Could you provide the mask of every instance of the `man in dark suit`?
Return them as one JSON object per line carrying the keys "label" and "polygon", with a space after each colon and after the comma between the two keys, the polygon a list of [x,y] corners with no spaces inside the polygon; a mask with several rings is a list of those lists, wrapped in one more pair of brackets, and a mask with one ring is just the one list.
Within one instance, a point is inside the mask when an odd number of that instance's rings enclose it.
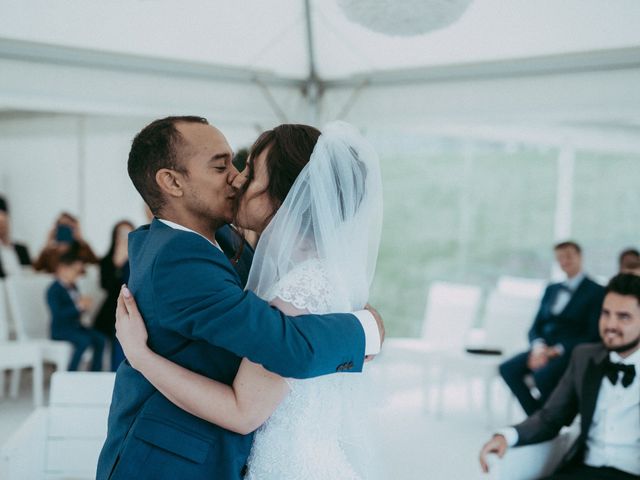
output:
{"label": "man in dark suit", "polygon": [[[153,122],[142,130],[133,141],[128,166],[130,178],[157,218],[129,235],[130,287],[145,320],[149,345],[158,353],[191,370],[229,384],[233,381],[243,356],[284,377],[307,378],[335,372],[361,371],[366,354],[377,354],[384,332],[381,321],[375,312],[362,311],[351,314],[286,316],[242,287],[252,255],[252,248],[245,248],[241,256],[231,263],[221,249],[233,243],[230,230],[222,226],[232,220],[235,191],[231,184],[238,173],[232,164],[232,152],[223,134],[199,117],[172,117]],[[109,417],[107,438],[100,456],[97,474],[98,480],[115,479],[240,479],[245,473],[253,436],[235,434],[182,411],[163,396],[125,360],[118,369]]]}
{"label": "man in dark suit", "polygon": [[10,234],[10,219],[9,215],[8,204],[5,198],[0,195],[0,278],[3,278],[13,273],[19,273],[23,266],[31,266],[31,259],[27,247],[23,244],[12,242]]}
{"label": "man in dark suit", "polygon": [[483,447],[480,457],[482,467],[487,473],[486,454],[497,453],[501,458],[508,447],[539,443],[555,437],[563,426],[571,424],[578,413],[581,417],[580,435],[563,460],[558,471],[547,480],[592,480],[599,479],[627,480],[640,479],[640,277],[632,274],[620,274],[613,278],[607,287],[599,323],[600,343],[580,345],[574,351],[569,365],[560,382],[543,408],[515,427],[505,429],[491,438]]}
{"label": "man in dark suit", "polygon": [[[547,287],[542,298],[539,310],[529,332],[530,350],[517,355],[501,364],[499,368],[501,375],[522,406],[527,415],[531,415],[541,407],[554,389],[565,370],[574,347],[581,343],[598,341],[598,321],[604,289],[586,276],[582,271],[581,248],[574,242],[564,242],[555,246],[555,256],[561,268],[567,276],[567,280],[561,283],[552,284]],[[531,388],[524,379],[530,374],[540,395],[537,399],[532,395]]]}

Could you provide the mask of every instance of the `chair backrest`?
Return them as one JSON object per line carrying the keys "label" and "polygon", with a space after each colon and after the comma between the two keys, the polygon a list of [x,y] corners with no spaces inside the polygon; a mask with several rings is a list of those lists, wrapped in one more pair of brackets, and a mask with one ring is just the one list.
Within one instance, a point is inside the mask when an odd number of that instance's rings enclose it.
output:
{"label": "chair backrest", "polygon": [[68,478],[88,479],[95,478],[98,456],[107,434],[107,421],[115,377],[113,372],[56,372],[52,375],[48,426],[46,444],[45,478],[49,480]]}
{"label": "chair backrest", "polygon": [[53,281],[53,276],[46,274],[35,274],[23,276],[14,276],[6,279],[6,289],[10,313],[16,329],[16,336],[20,340],[50,338],[50,313],[46,301],[46,290]]}
{"label": "chair backrest", "polygon": [[431,283],[428,293],[421,337],[430,342],[436,343],[444,348],[459,348],[463,346],[466,334],[473,324],[476,318],[483,290],[478,286],[437,281]]}
{"label": "chair backrest", "polygon": [[78,279],[76,283],[81,295],[90,297],[92,300],[92,307],[82,315],[88,318],[93,319],[97,313],[106,297],[106,293],[102,288],[100,284],[100,270],[98,265],[85,265],[85,274]]}
{"label": "chair backrest", "polygon": [[10,329],[9,325],[9,316],[8,307],[6,299],[6,289],[4,280],[0,278],[0,342],[8,341]]}
{"label": "chair backrest", "polygon": [[544,279],[509,276],[504,275],[499,277],[496,288],[498,292],[515,296],[525,297],[540,300],[548,281]]}
{"label": "chair backrest", "polygon": [[490,348],[497,348],[506,353],[513,353],[527,348],[527,333],[532,323],[539,304],[539,297],[532,297],[509,294],[494,289],[490,294],[486,303],[482,324],[486,334],[484,345]]}

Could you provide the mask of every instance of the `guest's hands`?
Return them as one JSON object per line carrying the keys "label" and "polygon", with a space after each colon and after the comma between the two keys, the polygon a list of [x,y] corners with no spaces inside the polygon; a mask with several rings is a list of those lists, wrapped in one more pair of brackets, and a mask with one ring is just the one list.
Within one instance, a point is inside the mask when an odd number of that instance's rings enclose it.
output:
{"label": "guest's hands", "polygon": [[544,346],[533,348],[528,357],[527,365],[529,369],[534,371],[544,367],[549,362],[549,357],[547,351],[548,347]]}
{"label": "guest's hands", "polygon": [[93,304],[93,301],[91,297],[86,296],[82,296],[78,299],[77,304],[78,308],[83,312],[84,312],[90,309]]}
{"label": "guest's hands", "polygon": [[[373,307],[367,303],[364,308],[372,314],[377,324],[379,330],[380,340],[380,344],[381,348],[384,341],[385,335],[385,329],[383,320],[378,311]],[[365,356],[365,361],[369,361],[376,357],[372,355]]]}
{"label": "guest's hands", "polygon": [[497,454],[499,458],[503,457],[508,447],[507,441],[503,435],[496,434],[482,447],[479,458],[480,463],[483,473],[489,473],[489,467],[487,463],[487,458],[486,458],[489,453],[493,453]]}
{"label": "guest's hands", "polygon": [[151,352],[147,345],[148,334],[142,317],[138,309],[134,298],[126,286],[123,286],[117,301],[116,318],[116,335],[130,364],[135,368],[140,370],[140,366],[144,360]]}

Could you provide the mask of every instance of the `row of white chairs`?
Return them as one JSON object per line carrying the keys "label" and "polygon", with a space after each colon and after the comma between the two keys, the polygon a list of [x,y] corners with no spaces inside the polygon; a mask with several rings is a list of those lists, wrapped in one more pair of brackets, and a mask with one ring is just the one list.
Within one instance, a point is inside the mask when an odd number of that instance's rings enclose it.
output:
{"label": "row of white chairs", "polygon": [[[36,273],[15,275],[0,281],[0,398],[4,397],[5,387],[4,383],[6,370],[12,370],[9,393],[12,398],[17,398],[23,368],[33,368],[33,400],[36,407],[43,404],[43,363],[52,363],[56,370],[63,371],[67,369],[74,347],[68,342],[51,340],[49,335],[50,327],[50,315],[46,301],[46,291],[54,279],[52,275]],[[104,296],[97,283],[97,271],[92,267],[89,274],[80,281],[80,292],[86,292],[94,298],[94,308],[86,315],[92,315]]]}
{"label": "row of white chairs", "polygon": [[[499,376],[498,365],[511,355],[527,348],[526,335],[537,309],[545,284],[545,280],[510,277],[502,277],[485,298],[480,286],[437,281],[429,286],[425,311],[420,338],[388,338],[382,353],[390,361],[405,361],[419,365],[423,370],[424,406],[428,407],[431,389],[436,389],[436,414],[442,415],[444,389],[448,380],[462,377],[467,379],[469,403],[473,400],[470,381],[480,377],[484,387],[484,406],[488,425],[493,423],[493,413],[491,397],[494,382]],[[469,348],[484,350],[494,350],[500,354],[488,354],[468,353]],[[476,326],[480,318],[480,329]]]}
{"label": "row of white chairs", "polygon": [[0,447],[0,478],[4,480],[35,480],[94,479],[99,453],[107,432],[107,420],[115,376],[112,372],[56,372],[52,375],[49,406],[36,408],[19,428]]}

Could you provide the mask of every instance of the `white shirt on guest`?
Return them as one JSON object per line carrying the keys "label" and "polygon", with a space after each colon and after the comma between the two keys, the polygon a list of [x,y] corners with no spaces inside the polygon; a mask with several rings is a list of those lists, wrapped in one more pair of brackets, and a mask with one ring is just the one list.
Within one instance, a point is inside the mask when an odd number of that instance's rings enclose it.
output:
{"label": "white shirt on guest", "polygon": [[568,291],[565,289],[560,290],[557,295],[551,308],[551,312],[555,315],[559,315],[567,306],[572,296],[582,281],[585,277],[584,272],[580,272],[573,277],[561,283],[571,291]]}
{"label": "white shirt on guest", "polygon": [[610,362],[621,363],[635,366],[636,374],[632,383],[626,388],[622,386],[622,372],[618,372],[620,376],[615,386],[605,375],[601,384],[592,422],[586,442],[585,464],[594,467],[613,467],[640,476],[640,349],[624,359],[614,351],[609,353]]}
{"label": "white shirt on guest", "polygon": [[[376,320],[370,312],[366,310],[361,310],[352,313],[360,323],[364,331],[365,337],[365,355],[377,355],[380,351],[380,335]],[[199,235],[221,251],[222,250],[216,241],[213,242],[199,233],[186,227],[170,221],[158,218],[158,220],[171,228],[189,232]]]}
{"label": "white shirt on guest", "polygon": [[10,244],[6,245],[0,242],[0,261],[5,274],[7,276],[18,274],[22,273],[22,268],[17,254],[14,246]]}
{"label": "white shirt on guest", "polygon": [[[587,437],[584,463],[589,466],[596,467],[611,467],[640,476],[640,349],[624,359],[614,352],[609,353],[610,360],[615,363],[622,363],[635,365],[636,374],[632,383],[625,388],[620,379],[614,386],[605,375],[602,380],[592,421]],[[496,432],[504,436],[509,446],[514,446],[518,440],[518,434],[516,428],[508,427]]]}

